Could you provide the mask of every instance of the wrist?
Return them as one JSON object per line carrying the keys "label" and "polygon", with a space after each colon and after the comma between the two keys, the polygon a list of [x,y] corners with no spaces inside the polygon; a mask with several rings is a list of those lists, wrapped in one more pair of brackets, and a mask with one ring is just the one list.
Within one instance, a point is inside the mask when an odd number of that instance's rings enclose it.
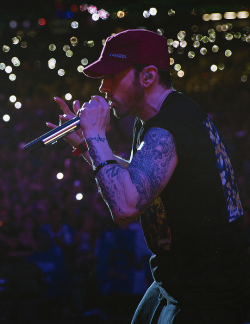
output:
{"label": "wrist", "polygon": [[73,147],[73,152],[72,150],[73,155],[77,156],[82,155],[87,151],[88,151],[88,147],[86,141],[84,141],[80,143],[77,147]]}

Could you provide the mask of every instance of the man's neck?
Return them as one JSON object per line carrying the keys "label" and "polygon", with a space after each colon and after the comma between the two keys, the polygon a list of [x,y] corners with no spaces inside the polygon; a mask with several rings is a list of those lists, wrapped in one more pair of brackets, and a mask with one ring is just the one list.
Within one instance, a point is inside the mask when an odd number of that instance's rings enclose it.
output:
{"label": "man's neck", "polygon": [[146,98],[143,109],[142,108],[140,116],[136,116],[138,117],[145,123],[147,120],[154,116],[159,112],[162,105],[165,99],[173,90],[172,88],[166,89],[161,89],[163,88],[157,90],[159,90],[160,91],[155,91],[147,96],[146,97]]}

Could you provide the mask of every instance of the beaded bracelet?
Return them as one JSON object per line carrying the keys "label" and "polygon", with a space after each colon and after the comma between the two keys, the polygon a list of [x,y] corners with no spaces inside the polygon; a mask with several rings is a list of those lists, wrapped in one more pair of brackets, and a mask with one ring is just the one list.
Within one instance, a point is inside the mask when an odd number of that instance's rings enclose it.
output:
{"label": "beaded bracelet", "polygon": [[95,175],[105,166],[111,164],[117,164],[119,163],[115,160],[106,160],[108,161],[101,162],[93,172],[94,176]]}
{"label": "beaded bracelet", "polygon": [[78,156],[86,152],[88,149],[86,142],[85,141],[81,143],[77,146],[79,147],[74,148],[72,152],[74,154],[72,155]]}

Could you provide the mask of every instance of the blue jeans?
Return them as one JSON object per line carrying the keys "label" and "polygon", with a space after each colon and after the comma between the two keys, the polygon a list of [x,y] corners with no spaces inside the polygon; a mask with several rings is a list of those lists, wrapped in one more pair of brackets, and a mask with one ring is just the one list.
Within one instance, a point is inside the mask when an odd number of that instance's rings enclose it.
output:
{"label": "blue jeans", "polygon": [[203,309],[195,307],[179,307],[177,303],[174,304],[164,298],[161,293],[157,284],[154,282],[149,288],[138,306],[133,318],[131,324],[184,324],[188,323],[197,324],[244,324],[244,318],[243,314],[239,313],[232,312],[228,310],[215,310]]}

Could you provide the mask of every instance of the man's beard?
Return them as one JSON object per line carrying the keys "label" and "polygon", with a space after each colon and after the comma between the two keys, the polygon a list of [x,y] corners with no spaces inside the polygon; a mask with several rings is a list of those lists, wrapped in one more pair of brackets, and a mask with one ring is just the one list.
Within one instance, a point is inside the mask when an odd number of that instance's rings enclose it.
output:
{"label": "man's beard", "polygon": [[118,113],[114,107],[113,109],[113,113],[115,117],[119,119],[123,117],[132,116],[130,115],[135,116],[137,111],[139,102],[142,100],[145,94],[145,90],[143,86],[140,83],[139,79],[135,76],[133,81],[129,89],[128,88],[127,94],[123,102],[118,103],[118,102],[114,100],[114,102],[116,102],[119,106],[118,111]]}

